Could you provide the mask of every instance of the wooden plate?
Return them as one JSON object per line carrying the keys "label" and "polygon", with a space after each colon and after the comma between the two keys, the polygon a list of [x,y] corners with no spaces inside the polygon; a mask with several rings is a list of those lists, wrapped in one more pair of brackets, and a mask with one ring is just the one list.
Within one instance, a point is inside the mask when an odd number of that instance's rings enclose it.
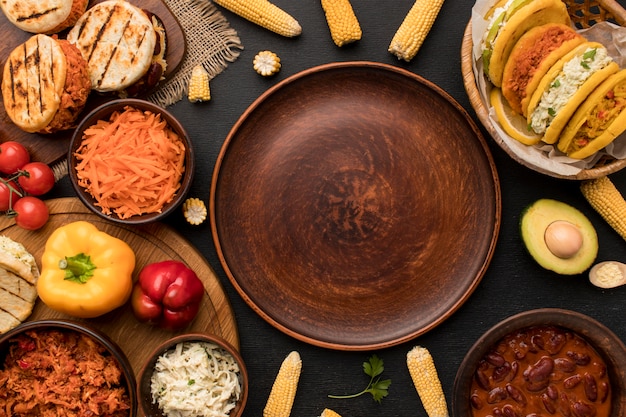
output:
{"label": "wooden plate", "polygon": [[[31,153],[31,159],[51,164],[66,158],[72,130],[52,135],[33,134],[22,131],[14,125],[7,115],[2,100],[0,100],[0,141],[15,140],[25,145]],[[168,44],[166,58],[168,64],[165,74],[166,79],[170,77],[176,72],[183,60],[186,50],[186,44],[184,32],[177,19],[162,0],[131,0],[131,3],[135,4],[158,15],[165,24]],[[0,11],[0,39],[4,39],[0,44],[0,72],[4,67],[4,62],[14,48],[28,39],[33,35],[21,30],[9,22]],[[91,110],[106,101],[118,97],[98,95],[94,91],[89,99],[83,114],[85,115]],[[105,0],[91,0],[88,7],[90,7]],[[65,32],[58,36],[65,39]]]}
{"label": "wooden plate", "polygon": [[[200,310],[194,321],[184,332],[206,332],[220,336],[239,349],[239,338],[233,312],[219,280],[210,266],[200,253],[186,240],[167,226],[159,223],[143,226],[123,226],[103,219],[90,212],[76,197],[46,200],[51,213],[48,223],[41,229],[35,232],[24,230],[15,225],[14,221],[4,216],[0,218],[0,233],[22,243],[35,257],[39,264],[47,238],[57,228],[65,224],[79,220],[89,221],[104,231],[127,242],[135,251],[137,262],[135,274],[148,263],[169,259],[175,259],[184,262],[195,271],[204,284],[206,293]],[[98,318],[87,320],[93,325],[101,330],[121,346],[137,374],[153,349],[170,337],[178,333],[161,330],[149,325],[138,322],[134,317],[129,302],[125,306]],[[38,300],[29,320],[61,318],[82,321],[54,311]]]}
{"label": "wooden plate", "polygon": [[437,86],[406,70],[370,61],[327,64],[294,75],[264,93],[243,114],[229,134],[221,150],[213,175],[210,203],[212,233],[223,268],[241,296],[263,318],[281,331],[314,345],[343,350],[369,350],[401,343],[434,328],[460,307],[478,285],[492,257],[500,225],[501,197],[496,169],[483,136],[462,107]]}

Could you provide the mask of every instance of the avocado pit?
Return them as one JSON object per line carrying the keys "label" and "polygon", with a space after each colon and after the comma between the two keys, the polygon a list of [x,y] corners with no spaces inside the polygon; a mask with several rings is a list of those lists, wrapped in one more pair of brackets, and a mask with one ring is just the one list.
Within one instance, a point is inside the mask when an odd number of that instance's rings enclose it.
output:
{"label": "avocado pit", "polygon": [[562,259],[570,259],[578,253],[582,247],[583,243],[583,236],[579,229],[573,224],[567,221],[561,220],[556,220],[548,225],[544,234],[544,239],[547,247],[552,254]]}

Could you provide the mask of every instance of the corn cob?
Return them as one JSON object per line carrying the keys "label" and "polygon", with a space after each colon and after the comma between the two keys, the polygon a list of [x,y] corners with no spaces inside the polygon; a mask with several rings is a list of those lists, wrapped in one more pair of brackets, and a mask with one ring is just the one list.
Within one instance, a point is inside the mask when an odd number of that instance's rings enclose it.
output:
{"label": "corn cob", "polygon": [[204,222],[207,216],[207,210],[206,206],[203,201],[197,198],[189,198],[184,202],[182,207],[184,216],[188,223],[194,225],[198,225]]}
{"label": "corn cob", "polygon": [[330,409],[324,409],[321,414],[320,417],[341,417],[338,413]]}
{"label": "corn cob", "polygon": [[274,53],[270,51],[260,51],[255,57],[253,61],[253,66],[256,72],[263,76],[270,76],[275,74],[279,71],[281,67],[280,58]]}
{"label": "corn cob", "polygon": [[433,24],[443,4],[443,0],[416,0],[414,4],[407,14],[405,18],[392,39],[388,51],[400,58],[408,62],[412,60],[423,43]]}
{"label": "corn cob", "polygon": [[354,42],[361,39],[362,31],[357,18],[353,10],[350,0],[321,0],[321,4],[324,11],[329,29],[330,29],[331,37],[335,44],[340,47],[346,44]]}
{"label": "corn cob", "polygon": [[193,68],[188,87],[188,100],[192,102],[209,101],[211,97],[210,95],[209,78],[209,74],[201,65],[197,65]]}
{"label": "corn cob", "polygon": [[302,31],[301,27],[297,20],[274,4],[267,0],[215,0],[215,3],[240,16],[260,26],[286,37],[294,37],[300,35]]}
{"label": "corn cob", "polygon": [[580,186],[581,192],[590,204],[601,216],[620,236],[626,240],[626,202],[623,196],[608,177],[603,176],[598,178],[583,181]]}
{"label": "corn cob", "polygon": [[420,346],[416,346],[407,353],[407,366],[415,387],[422,402],[424,408],[429,417],[449,417],[446,401],[433,359],[429,351],[425,348]]}
{"label": "corn cob", "polygon": [[294,401],[297,389],[297,386],[301,372],[302,362],[298,351],[292,351],[284,360],[281,365],[267,401],[263,414],[264,417],[289,417]]}

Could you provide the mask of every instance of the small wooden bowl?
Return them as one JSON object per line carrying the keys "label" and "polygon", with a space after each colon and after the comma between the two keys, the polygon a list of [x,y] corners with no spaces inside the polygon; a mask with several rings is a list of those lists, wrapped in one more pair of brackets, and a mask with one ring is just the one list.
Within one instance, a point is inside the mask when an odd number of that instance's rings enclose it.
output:
{"label": "small wooden bowl", "polygon": [[248,379],[248,373],[243,359],[241,355],[235,347],[219,336],[203,333],[189,333],[175,336],[159,345],[152,353],[140,371],[137,380],[137,395],[140,408],[146,416],[155,417],[166,417],[159,408],[157,403],[153,403],[153,398],[151,392],[151,379],[155,365],[160,356],[166,352],[174,348],[177,344],[185,342],[203,342],[212,343],[220,347],[234,358],[239,367],[239,373],[241,388],[241,395],[234,409],[231,410],[229,417],[240,417],[243,413],[247,402],[249,386]]}
{"label": "small wooden bowl", "polygon": [[[503,338],[513,332],[535,326],[556,326],[571,331],[584,339],[600,356],[606,364],[611,386],[611,408],[610,417],[621,417],[626,415],[626,380],[624,374],[626,367],[626,346],[611,330],[595,320],[583,314],[569,310],[550,308],[545,308],[523,312],[512,316],[500,322],[491,328],[475,342],[466,355],[458,370],[454,384],[451,410],[453,417],[469,417],[473,416],[470,401],[472,382],[475,377],[479,362]],[[521,367],[518,372],[523,372],[527,368]]]}
{"label": "small wooden bowl", "polygon": [[[74,132],[70,143],[68,157],[68,171],[72,186],[81,201],[93,212],[102,218],[123,224],[144,224],[162,220],[182,204],[192,184],[194,173],[194,153],[190,137],[180,122],[168,111],[157,105],[145,100],[127,98],[129,99],[119,99],[108,102],[96,108],[86,115],[79,124]],[[96,201],[78,182],[77,173],[75,167],[77,163],[75,153],[82,141],[84,131],[94,124],[99,120],[107,120],[113,112],[123,110],[127,105],[140,110],[160,114],[170,127],[182,140],[185,146],[185,171],[181,180],[181,187],[171,201],[163,206],[161,212],[138,215],[123,219],[115,214],[108,215],[103,213],[100,207],[95,205]]]}
{"label": "small wooden bowl", "polygon": [[130,362],[120,347],[104,333],[99,330],[84,323],[80,323],[69,320],[60,320],[42,320],[26,322],[2,335],[0,335],[0,366],[4,362],[4,358],[8,353],[11,340],[18,336],[27,332],[36,331],[45,331],[56,330],[64,332],[73,332],[85,335],[104,347],[108,353],[116,359],[122,371],[122,383],[125,387],[130,401],[130,409],[128,413],[128,417],[136,417],[138,408],[137,403],[136,381],[134,372]]}
{"label": "small wooden bowl", "polygon": [[[614,173],[626,167],[626,159],[617,160],[611,157],[602,157],[592,168],[584,169],[573,175],[565,175],[554,172],[549,169],[534,164],[517,155],[506,143],[492,124],[489,115],[489,106],[483,101],[479,91],[472,64],[473,58],[472,24],[470,20],[463,35],[461,54],[461,63],[464,85],[472,106],[478,118],[497,144],[513,159],[519,163],[533,170],[553,177],[574,180],[582,180],[596,178]],[[586,0],[582,2],[578,0],[565,0],[573,25],[580,29],[591,27],[594,23],[608,20],[621,25],[626,24],[626,11],[614,0]]]}

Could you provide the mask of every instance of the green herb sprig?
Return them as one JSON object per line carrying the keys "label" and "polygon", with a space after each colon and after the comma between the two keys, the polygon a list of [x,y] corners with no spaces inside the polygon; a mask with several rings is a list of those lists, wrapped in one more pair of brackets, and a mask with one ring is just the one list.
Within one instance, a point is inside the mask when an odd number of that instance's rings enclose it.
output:
{"label": "green herb sprig", "polygon": [[388,389],[391,384],[391,380],[389,379],[381,380],[380,376],[384,370],[384,362],[374,354],[369,358],[367,362],[363,362],[363,372],[371,378],[366,388],[362,391],[354,394],[346,395],[328,395],[329,398],[342,399],[354,398],[370,392],[375,402],[381,403],[382,399],[388,395]]}

